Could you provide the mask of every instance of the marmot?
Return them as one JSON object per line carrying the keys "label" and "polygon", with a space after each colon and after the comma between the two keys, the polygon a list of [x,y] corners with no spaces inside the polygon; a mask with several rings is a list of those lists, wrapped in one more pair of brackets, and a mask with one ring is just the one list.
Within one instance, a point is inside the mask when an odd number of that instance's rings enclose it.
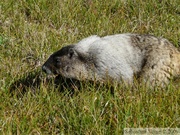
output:
{"label": "marmot", "polygon": [[171,78],[180,75],[180,53],[177,48],[166,39],[162,38],[158,38],[151,35],[144,35],[127,33],[125,34],[119,34],[102,37],[95,35],[86,38],[75,44],[64,47],[58,51],[52,54],[42,67],[42,70],[49,74],[60,75],[64,77],[69,78],[80,80],[89,80],[96,81],[105,82],[110,79],[112,81],[121,82],[123,81],[132,84],[134,76],[151,85],[152,86],[158,85],[161,86],[167,85]]}

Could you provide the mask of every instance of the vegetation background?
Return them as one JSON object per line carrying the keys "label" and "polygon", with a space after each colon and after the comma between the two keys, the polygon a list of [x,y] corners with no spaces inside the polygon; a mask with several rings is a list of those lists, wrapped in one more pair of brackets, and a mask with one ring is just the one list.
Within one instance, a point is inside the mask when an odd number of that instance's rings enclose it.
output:
{"label": "vegetation background", "polygon": [[76,89],[73,95],[70,92],[69,87],[65,88],[64,92],[60,92],[54,85],[53,81],[48,81],[47,77],[41,71],[41,65],[48,57],[53,52],[68,44],[74,43],[85,37],[95,34],[101,36],[120,33],[134,33],[151,34],[169,39],[177,48],[180,43],[180,0],[77,0],[1,0],[0,3],[0,134],[10,135],[15,134],[82,134],[90,135],[91,134],[123,134],[123,129],[132,127],[137,128],[163,128],[167,127],[172,128],[176,128],[180,127],[180,79],[173,80],[171,84],[165,89],[156,88],[153,90],[137,85],[132,88],[121,85],[114,88],[113,95],[111,89],[111,83],[107,86],[98,85],[87,83],[82,83],[79,90]]}

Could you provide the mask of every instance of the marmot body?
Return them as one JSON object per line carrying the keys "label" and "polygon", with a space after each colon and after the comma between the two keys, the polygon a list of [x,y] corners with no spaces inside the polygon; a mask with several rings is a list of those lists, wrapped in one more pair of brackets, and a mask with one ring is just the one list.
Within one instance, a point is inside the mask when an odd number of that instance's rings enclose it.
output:
{"label": "marmot body", "polygon": [[158,38],[150,35],[128,34],[117,34],[103,37],[99,37],[95,35],[86,38],[82,40],[76,44],[67,46],[56,52],[52,54],[42,67],[45,72],[49,74],[58,74],[63,76],[67,78],[71,78],[79,80],[91,80],[100,81],[104,82],[108,80],[120,82],[123,81],[130,83],[134,83],[133,82],[134,75],[135,76],[143,80],[143,81],[151,83],[151,85],[162,85],[167,84],[172,77],[180,75],[180,53],[177,48],[172,45],[167,39],[162,38]]}

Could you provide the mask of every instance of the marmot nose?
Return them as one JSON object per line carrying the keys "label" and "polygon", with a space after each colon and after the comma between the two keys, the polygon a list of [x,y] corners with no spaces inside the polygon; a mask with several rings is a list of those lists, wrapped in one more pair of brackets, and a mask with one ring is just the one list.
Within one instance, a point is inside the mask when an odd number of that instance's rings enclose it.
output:
{"label": "marmot nose", "polygon": [[42,68],[42,72],[43,70],[46,74],[47,73],[46,68],[47,67],[43,65]]}
{"label": "marmot nose", "polygon": [[44,65],[43,64],[42,69],[46,74],[52,74],[52,72],[49,68]]}

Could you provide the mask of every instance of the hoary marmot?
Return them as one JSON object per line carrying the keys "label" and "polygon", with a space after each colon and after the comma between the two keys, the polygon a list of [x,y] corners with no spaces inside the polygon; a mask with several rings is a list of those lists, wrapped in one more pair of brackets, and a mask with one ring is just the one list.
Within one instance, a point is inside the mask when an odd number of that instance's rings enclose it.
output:
{"label": "hoary marmot", "polygon": [[180,75],[180,51],[167,40],[168,39],[153,37],[155,36],[149,35],[130,34],[119,34],[101,37],[94,35],[86,38],[75,44],[64,47],[58,51],[52,54],[42,67],[42,68],[47,74],[51,74],[60,75],[67,78],[71,78],[79,80],[88,80],[104,82],[108,80],[119,83],[123,81],[128,83],[132,85],[134,76],[151,85],[152,86],[158,85],[161,86],[168,84],[171,78]]}

